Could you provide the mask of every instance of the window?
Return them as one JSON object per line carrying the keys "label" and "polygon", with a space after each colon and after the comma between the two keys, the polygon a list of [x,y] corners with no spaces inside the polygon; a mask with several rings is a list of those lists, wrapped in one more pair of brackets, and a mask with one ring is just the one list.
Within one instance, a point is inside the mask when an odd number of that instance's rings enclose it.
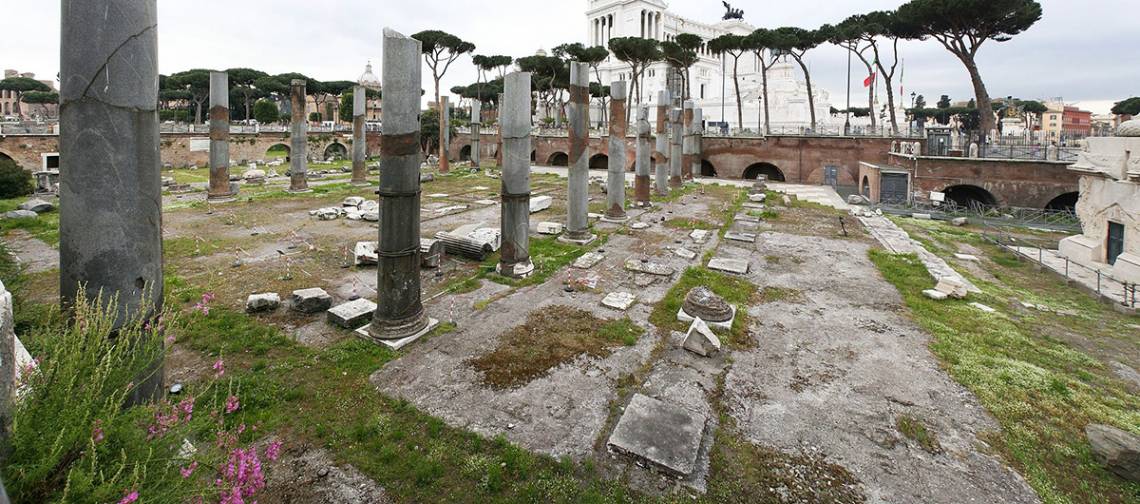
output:
{"label": "window", "polygon": [[705,94],[706,84],[701,84],[700,87],[700,93],[699,95],[701,99],[705,99]]}

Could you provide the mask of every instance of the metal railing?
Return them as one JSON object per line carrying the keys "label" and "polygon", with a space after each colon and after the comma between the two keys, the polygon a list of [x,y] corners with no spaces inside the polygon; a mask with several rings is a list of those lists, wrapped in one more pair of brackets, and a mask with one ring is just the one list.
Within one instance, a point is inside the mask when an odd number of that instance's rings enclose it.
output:
{"label": "metal railing", "polygon": [[949,220],[965,217],[972,223],[991,226],[1019,227],[1071,233],[1080,233],[1082,229],[1080,221],[1075,211],[1014,207],[1005,207],[976,204],[964,206],[951,201],[940,203],[922,200],[909,203],[886,203],[876,206],[885,212],[897,215],[907,215],[915,213],[928,214],[940,220]]}
{"label": "metal railing", "polygon": [[[1015,238],[997,227],[985,226],[982,232],[982,238],[1015,256],[1019,261],[1026,260],[1033,261],[1033,251],[1036,251],[1036,262],[1039,267],[1052,271],[1070,281],[1080,284],[1091,292],[1112,302],[1119,302],[1121,306],[1135,309],[1137,305],[1137,296],[1138,284],[1118,281],[1109,272],[1072,261],[1063,255],[1054,253],[1052,248],[1047,249],[1042,243],[1035,243],[1029,240]],[[1046,254],[1064,265],[1059,266],[1046,263]]]}
{"label": "metal railing", "polygon": [[[7,136],[39,136],[58,135],[58,125],[54,124],[35,125],[21,124],[0,124],[0,135]],[[254,125],[235,123],[230,125],[230,134],[283,133],[291,131],[289,126],[280,124]],[[206,124],[170,123],[161,123],[160,128],[160,134],[196,134],[207,135],[210,127]],[[352,133],[352,125],[338,124],[334,126],[320,125],[309,125],[308,133]],[[379,126],[374,124],[366,124],[366,131],[379,131]]]}

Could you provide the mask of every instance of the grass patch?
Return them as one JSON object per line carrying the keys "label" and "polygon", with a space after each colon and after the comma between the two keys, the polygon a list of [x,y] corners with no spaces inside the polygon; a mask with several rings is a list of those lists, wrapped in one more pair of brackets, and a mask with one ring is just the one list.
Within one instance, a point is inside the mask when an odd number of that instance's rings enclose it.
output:
{"label": "grass patch", "polygon": [[695,230],[699,229],[704,230],[714,230],[719,228],[720,226],[701,219],[693,218],[674,218],[666,221],[663,225],[670,228],[685,230]]}
{"label": "grass patch", "polygon": [[634,344],[644,331],[627,319],[604,321],[585,311],[564,306],[552,306],[530,312],[525,324],[514,328],[499,337],[497,347],[489,353],[472,359],[468,362],[483,375],[483,384],[500,389],[515,387],[528,383],[561,365],[572,361],[581,355],[602,358],[611,354],[614,346]]}
{"label": "grass patch", "polygon": [[650,323],[666,334],[670,331],[685,331],[688,325],[675,319],[676,315],[682,306],[685,297],[691,289],[701,286],[705,286],[737,308],[736,318],[728,335],[720,335],[730,348],[738,349],[749,348],[756,344],[747,331],[749,324],[746,305],[754,300],[757,288],[754,284],[745,279],[736,278],[701,267],[691,267],[686,270],[661,301],[654,306],[649,318]]}
{"label": "grass patch", "polygon": [[[0,218],[0,236],[12,230],[22,230],[54,247],[58,247],[59,239],[59,214],[57,209],[40,214],[33,218]],[[15,210],[19,205],[32,198],[31,196],[0,200],[0,214]]]}
{"label": "grass patch", "polygon": [[803,292],[797,289],[773,286],[769,286],[763,288],[759,296],[758,303],[765,303],[785,302],[790,303],[802,303],[804,300]]}
{"label": "grass patch", "polygon": [[514,279],[495,273],[495,268],[500,260],[500,253],[495,253],[488,257],[481,267],[481,272],[477,277],[513,287],[523,287],[543,284],[553,275],[576,260],[587,252],[603,245],[608,241],[608,234],[600,234],[597,239],[588,246],[581,246],[559,242],[556,237],[532,238],[529,243],[529,249],[531,260],[534,265],[534,272],[525,279]]}
{"label": "grass patch", "polygon": [[1069,324],[1088,337],[1137,339],[1134,331],[1124,330],[1126,319],[1057,280],[1039,274],[1001,268],[991,271],[1001,284],[976,282],[984,291],[971,299],[1002,310],[1012,297],[1030,298],[1033,292],[1047,292],[1057,301],[1064,300],[1079,305],[1089,320],[1058,317],[1047,322],[1034,318],[1009,317],[1003,310],[994,315],[983,314],[961,301],[931,301],[920,293],[932,283],[925,269],[914,255],[893,255],[880,250],[871,250],[870,257],[887,280],[900,291],[914,320],[934,337],[930,348],[953,378],[971,390],[1002,427],[1001,432],[985,435],[986,441],[1029,482],[1045,502],[1133,502],[1140,493],[1140,485],[1126,482],[1103,469],[1093,458],[1083,431],[1088,423],[1103,423],[1140,434],[1140,397],[1133,394],[1099,360],[1047,335],[1055,324]]}
{"label": "grass patch", "polygon": [[900,415],[896,421],[896,426],[899,432],[909,439],[915,442],[924,450],[931,454],[938,454],[942,452],[942,448],[935,433],[929,430],[922,421],[909,415]]}

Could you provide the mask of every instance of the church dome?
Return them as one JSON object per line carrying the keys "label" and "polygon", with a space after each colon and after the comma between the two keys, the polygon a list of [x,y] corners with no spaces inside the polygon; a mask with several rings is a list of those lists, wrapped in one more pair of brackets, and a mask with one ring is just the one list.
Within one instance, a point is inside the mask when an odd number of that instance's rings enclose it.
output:
{"label": "church dome", "polygon": [[358,78],[358,84],[366,88],[377,90],[381,88],[381,81],[373,72],[370,60],[366,65],[365,72]]}
{"label": "church dome", "polygon": [[1125,122],[1119,125],[1115,134],[1120,137],[1140,137],[1140,118],[1136,118]]}

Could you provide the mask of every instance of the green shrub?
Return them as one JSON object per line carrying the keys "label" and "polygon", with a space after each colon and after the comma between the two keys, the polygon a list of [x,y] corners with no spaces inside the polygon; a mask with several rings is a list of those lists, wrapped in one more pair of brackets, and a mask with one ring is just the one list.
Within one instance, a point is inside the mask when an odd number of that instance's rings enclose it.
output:
{"label": "green shrub", "polygon": [[26,171],[12,160],[7,158],[0,158],[0,199],[6,199],[19,197],[32,194],[34,189],[34,185],[31,174]]}

